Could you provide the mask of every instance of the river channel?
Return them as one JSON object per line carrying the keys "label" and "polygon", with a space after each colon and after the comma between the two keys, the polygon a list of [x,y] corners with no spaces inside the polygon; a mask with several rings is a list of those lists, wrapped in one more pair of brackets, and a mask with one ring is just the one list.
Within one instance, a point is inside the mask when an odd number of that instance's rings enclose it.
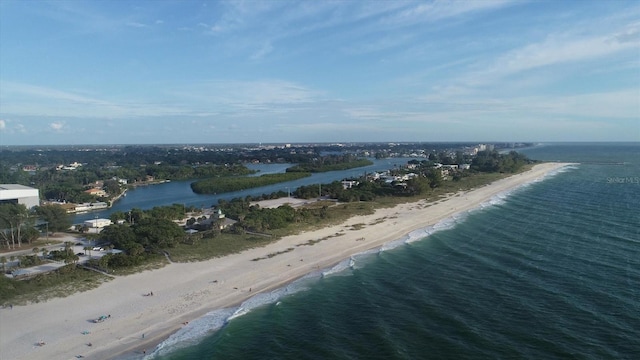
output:
{"label": "river channel", "polygon": [[[396,166],[403,165],[413,158],[391,158],[378,160],[372,159],[373,165],[353,169],[312,174],[310,177],[246,190],[213,195],[203,195],[194,193],[189,185],[196,180],[174,181],[155,185],[143,186],[128,190],[125,196],[121,197],[111,208],[99,211],[77,214],[73,218],[73,223],[77,224],[87,220],[99,218],[107,218],[113,213],[118,211],[127,212],[134,208],[145,210],[155,207],[179,204],[204,208],[215,206],[220,199],[229,200],[234,198],[267,194],[279,191],[294,191],[297,187],[313,184],[323,184],[341,180],[345,178],[356,177],[372,172],[389,170]],[[256,176],[273,173],[282,173],[293,164],[250,164],[246,167],[259,171]]]}

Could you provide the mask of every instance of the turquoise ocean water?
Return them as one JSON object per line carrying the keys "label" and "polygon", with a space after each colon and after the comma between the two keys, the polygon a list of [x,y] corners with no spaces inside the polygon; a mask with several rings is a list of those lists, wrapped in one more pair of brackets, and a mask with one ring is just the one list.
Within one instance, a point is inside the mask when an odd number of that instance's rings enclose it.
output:
{"label": "turquoise ocean water", "polygon": [[260,295],[248,301],[238,309],[219,309],[193,322],[165,341],[147,358],[176,360],[181,359],[640,359],[640,144],[549,144],[522,151],[533,159],[579,162],[550,176],[494,198],[475,210],[457,215],[433,227],[419,231],[377,250],[355,256],[330,269],[309,276],[273,293]]}

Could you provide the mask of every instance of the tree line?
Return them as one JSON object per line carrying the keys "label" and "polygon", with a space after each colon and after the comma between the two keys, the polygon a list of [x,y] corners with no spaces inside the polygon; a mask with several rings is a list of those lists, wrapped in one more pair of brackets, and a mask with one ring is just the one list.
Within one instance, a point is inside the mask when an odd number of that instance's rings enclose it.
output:
{"label": "tree line", "polygon": [[323,172],[344,170],[371,165],[374,163],[366,159],[358,159],[354,154],[343,154],[341,155],[335,155],[323,156],[311,159],[297,165],[287,168],[285,172],[309,172],[314,173]]}
{"label": "tree line", "polygon": [[526,157],[526,155],[513,151],[506,154],[502,154],[494,150],[492,151],[480,151],[474,158],[471,164],[471,169],[475,171],[484,172],[514,173],[521,169],[525,165],[535,162]]}
{"label": "tree line", "polygon": [[14,249],[22,247],[23,243],[30,244],[39,238],[41,231],[58,232],[68,230],[71,226],[71,219],[65,210],[58,205],[47,205],[37,206],[31,211],[26,208],[24,204],[10,203],[0,203],[0,246],[9,249]]}
{"label": "tree line", "polygon": [[306,177],[311,176],[311,174],[307,172],[295,172],[293,173],[289,173],[267,174],[256,177],[238,177],[216,178],[202,180],[191,183],[191,189],[198,194],[215,194],[236,191],[265,186],[273,184],[295,180]]}

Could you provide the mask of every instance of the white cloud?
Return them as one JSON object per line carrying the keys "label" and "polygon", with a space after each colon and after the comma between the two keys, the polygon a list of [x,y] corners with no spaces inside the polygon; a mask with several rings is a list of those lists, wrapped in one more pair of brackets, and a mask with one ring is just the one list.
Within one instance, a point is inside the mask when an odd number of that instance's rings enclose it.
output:
{"label": "white cloud", "polygon": [[365,42],[357,44],[350,44],[344,47],[344,52],[348,54],[359,54],[375,52],[386,50],[407,44],[414,39],[414,34],[395,34],[393,35],[387,35],[369,42]]}
{"label": "white cloud", "polygon": [[[638,24],[630,24],[619,31],[589,36],[577,36],[573,34],[577,29],[571,32],[549,34],[545,39],[516,48],[488,60],[478,60],[476,64],[472,65],[473,69],[453,80],[457,84],[464,86],[469,85],[473,87],[499,82],[510,76],[545,68],[552,69],[553,66],[596,60],[615,56],[626,51],[640,51],[640,33]],[[545,80],[538,79],[537,83]],[[564,74],[559,73],[560,77]]]}
{"label": "white cloud", "polygon": [[615,36],[610,36],[596,37],[581,39],[564,39],[560,37],[552,36],[542,42],[529,45],[511,52],[507,54],[498,60],[495,66],[491,71],[495,72],[508,74],[545,66],[563,63],[587,60],[608,55],[638,46],[632,42],[621,42],[617,40]]}
{"label": "white cloud", "polygon": [[105,118],[116,118],[185,115],[191,111],[165,104],[139,102],[120,102],[108,101],[71,92],[23,83],[7,82],[1,82],[0,91],[0,99],[3,103],[2,113],[27,116],[87,117],[92,118],[100,117]]}
{"label": "white cloud", "polygon": [[19,123],[14,126],[15,132],[25,134],[27,133],[27,131],[26,127],[22,124]]}
{"label": "white cloud", "polygon": [[131,27],[142,28],[148,27],[147,25],[139,22],[131,21],[132,22],[128,22],[126,25]]}
{"label": "white cloud", "polygon": [[54,131],[58,132],[62,131],[65,125],[63,122],[54,122],[50,124],[50,128]]}
{"label": "white cloud", "polygon": [[240,109],[265,109],[272,105],[301,104],[322,100],[323,93],[292,82],[277,79],[273,80],[238,81],[234,80],[222,81],[210,81],[192,85],[172,92],[171,95],[182,98],[197,105],[201,109],[205,107],[204,113],[218,111],[220,105]]}
{"label": "white cloud", "polygon": [[261,59],[268,54],[273,51],[273,47],[270,41],[265,41],[259,50],[254,53],[251,57],[252,60],[259,60]]}
{"label": "white cloud", "polygon": [[6,129],[6,124],[5,120],[1,119],[0,120],[0,131],[2,131]]}
{"label": "white cloud", "polygon": [[420,1],[414,6],[386,17],[383,21],[383,24],[403,26],[411,25],[416,23],[429,22],[455,17],[475,12],[494,9],[506,6],[517,4],[513,2],[504,0],[463,1],[436,1],[425,3]]}

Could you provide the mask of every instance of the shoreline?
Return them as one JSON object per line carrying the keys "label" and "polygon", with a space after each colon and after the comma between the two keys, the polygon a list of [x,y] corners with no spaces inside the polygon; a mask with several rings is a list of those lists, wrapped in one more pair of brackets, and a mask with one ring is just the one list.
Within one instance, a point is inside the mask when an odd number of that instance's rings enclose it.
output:
{"label": "shoreline", "polygon": [[[552,172],[571,164],[565,163],[542,163],[534,166],[531,170],[505,178],[475,189],[454,194],[446,198],[432,202],[420,201],[377,210],[373,214],[352,217],[341,224],[285,237],[264,247],[247,250],[241,253],[195,263],[173,263],[159,269],[117,278],[89,291],[40,303],[0,310],[0,358],[23,359],[68,359],[81,355],[86,358],[141,358],[143,349],[150,355],[156,346],[178,331],[187,322],[193,321],[214,310],[233,308],[259,293],[268,293],[320,269],[329,269],[351,256],[403,238],[415,230],[429,227],[456,214],[477,208],[496,196],[537,180]],[[93,324],[91,320],[104,314],[112,316],[103,322]],[[35,345],[40,340],[47,343],[43,346]],[[143,296],[152,290],[154,296]]]}

